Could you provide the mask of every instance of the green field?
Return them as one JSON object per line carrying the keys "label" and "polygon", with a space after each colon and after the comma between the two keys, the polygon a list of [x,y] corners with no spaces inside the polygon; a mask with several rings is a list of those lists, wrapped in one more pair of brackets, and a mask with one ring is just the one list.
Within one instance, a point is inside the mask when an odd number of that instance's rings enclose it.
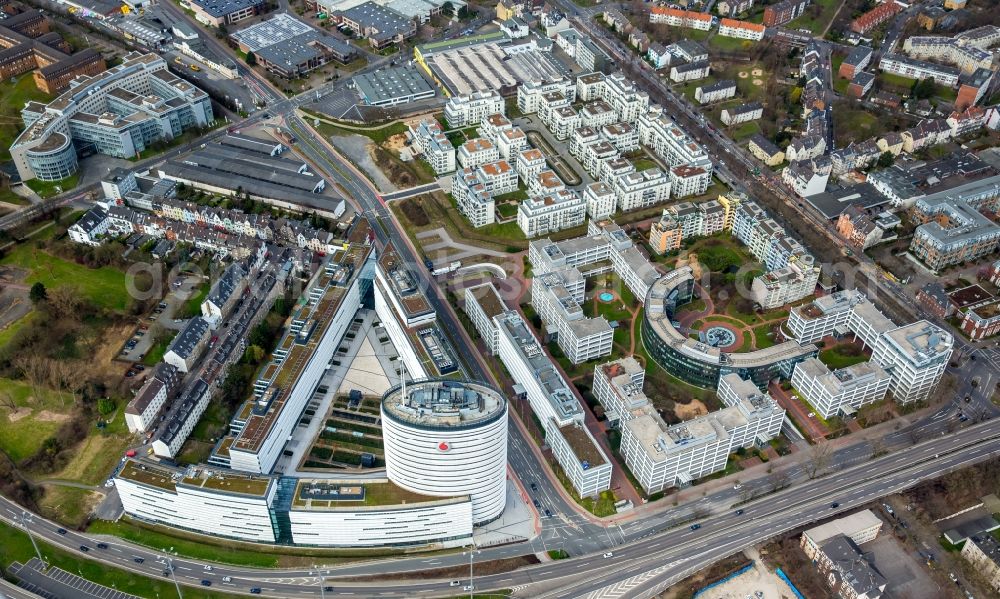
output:
{"label": "green field", "polygon": [[8,379],[0,379],[0,392],[5,398],[10,398],[19,409],[13,418],[9,407],[3,406],[0,411],[4,415],[0,419],[0,446],[15,463],[30,456],[39,450],[46,439],[50,437],[60,426],[61,420],[58,415],[65,413],[74,402],[68,394],[60,393],[39,387],[37,397],[31,386],[25,383]]}
{"label": "green field", "polygon": [[727,52],[736,52],[749,50],[754,44],[753,40],[748,40],[732,37],[722,36],[717,33],[708,40],[709,46]]}
{"label": "green field", "polygon": [[6,266],[16,266],[30,271],[24,283],[29,286],[41,281],[48,290],[63,285],[71,285],[77,288],[81,294],[96,305],[113,310],[121,311],[125,309],[128,299],[124,273],[114,268],[108,267],[92,269],[62,259],[34,247],[31,243],[17,244],[0,262]]}
{"label": "green field", "polygon": [[174,316],[177,318],[190,318],[201,315],[201,306],[211,289],[211,281],[205,280],[192,294],[185,302],[179,313]]}
{"label": "green field", "polygon": [[[388,140],[392,136],[405,133],[408,129],[404,123],[400,122],[395,122],[380,126],[367,128],[363,127],[343,126],[337,125],[321,120],[318,126],[314,127],[322,134],[326,136],[345,136],[355,134],[367,137],[376,143],[382,143]],[[328,119],[328,116],[322,115],[322,118]]]}
{"label": "green field", "polygon": [[0,105],[0,161],[10,160],[9,147],[20,132],[23,124],[20,118],[20,111],[26,102],[32,101],[49,102],[53,97],[38,90],[34,83],[33,75],[29,72],[14,79],[0,82],[0,97],[3,101]]}
{"label": "green field", "polygon": [[[124,570],[105,566],[93,561],[80,558],[75,555],[39,540],[38,547],[44,558],[51,565],[81,576],[87,580],[142,597],[173,597],[177,595],[173,581],[166,579],[152,579]],[[4,523],[0,523],[0,535],[4,540],[0,545],[0,563],[9,564],[14,561],[25,562],[36,556],[31,541],[25,533]],[[217,590],[208,591],[192,587],[184,587],[183,596],[190,599],[222,599],[237,597]]]}
{"label": "green field", "polygon": [[869,357],[862,353],[855,355],[851,355],[844,351],[844,346],[838,346],[833,348],[821,351],[818,358],[832,370],[838,369],[869,360]]}
{"label": "green field", "polygon": [[750,121],[739,125],[730,131],[731,136],[734,140],[739,141],[746,139],[755,134],[760,132],[760,128],[757,121]]}
{"label": "green field", "polygon": [[0,331],[0,348],[6,346],[23,327],[31,322],[31,319],[35,317],[36,312],[29,312],[29,313],[13,322],[8,325],[7,327]]}
{"label": "green field", "polygon": [[878,76],[884,84],[894,87],[902,89],[908,92],[916,82],[916,80],[893,74],[884,72],[880,72]]}
{"label": "green field", "polygon": [[143,364],[151,367],[156,365],[161,361],[170,343],[176,335],[178,331],[164,331],[157,340],[146,353],[142,361]]}
{"label": "green field", "polygon": [[813,5],[820,6],[822,10],[819,15],[815,18],[811,16],[811,12],[807,9],[804,15],[790,22],[785,26],[789,29],[798,29],[802,28],[810,30],[813,34],[818,35],[822,34],[827,27],[832,21],[841,5],[841,0],[814,0]]}
{"label": "green field", "polygon": [[31,179],[24,182],[24,184],[35,192],[40,197],[44,199],[63,193],[76,187],[79,181],[79,175],[75,174],[58,181],[43,181],[39,179]]}

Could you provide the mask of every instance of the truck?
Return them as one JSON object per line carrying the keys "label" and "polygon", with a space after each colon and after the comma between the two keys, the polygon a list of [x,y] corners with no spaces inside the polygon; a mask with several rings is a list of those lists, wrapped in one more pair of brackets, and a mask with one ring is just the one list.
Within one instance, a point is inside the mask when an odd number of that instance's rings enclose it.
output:
{"label": "truck", "polygon": [[462,265],[461,261],[454,261],[449,264],[436,267],[430,272],[434,276],[438,276],[447,274],[455,271],[459,269]]}

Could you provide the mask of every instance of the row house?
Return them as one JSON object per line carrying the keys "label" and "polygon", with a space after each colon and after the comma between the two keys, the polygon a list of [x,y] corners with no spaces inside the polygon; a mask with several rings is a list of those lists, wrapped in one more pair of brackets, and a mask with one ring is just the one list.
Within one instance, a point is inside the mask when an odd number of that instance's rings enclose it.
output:
{"label": "row house", "polygon": [[691,28],[704,31],[710,30],[712,25],[712,18],[709,14],[696,11],[691,11],[662,6],[653,6],[650,11],[650,23],[657,24],[662,23],[670,26]]}

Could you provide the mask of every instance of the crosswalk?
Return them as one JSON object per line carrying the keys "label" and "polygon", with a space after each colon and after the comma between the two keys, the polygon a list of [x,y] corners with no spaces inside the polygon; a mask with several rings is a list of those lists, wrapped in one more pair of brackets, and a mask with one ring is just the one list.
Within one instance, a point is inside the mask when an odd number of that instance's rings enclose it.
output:
{"label": "crosswalk", "polygon": [[665,573],[675,568],[687,560],[687,558],[666,563],[660,566],[594,591],[584,596],[587,599],[618,599],[626,597],[634,590],[652,581],[656,580]]}

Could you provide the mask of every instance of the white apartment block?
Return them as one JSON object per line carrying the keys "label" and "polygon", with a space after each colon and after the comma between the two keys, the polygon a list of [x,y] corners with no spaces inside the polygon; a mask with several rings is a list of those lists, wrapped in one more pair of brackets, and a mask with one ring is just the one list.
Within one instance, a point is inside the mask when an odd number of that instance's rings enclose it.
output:
{"label": "white apartment block", "polygon": [[487,139],[492,143],[496,144],[501,133],[505,131],[513,129],[513,125],[509,119],[504,115],[500,113],[492,113],[483,118],[477,130],[480,137]]}
{"label": "white apartment block", "polygon": [[506,305],[491,282],[487,282],[476,286],[466,288],[464,294],[464,302],[463,309],[469,317],[472,323],[492,355],[496,355],[498,351],[499,335],[499,328],[494,318],[501,315],[508,310]]}
{"label": "white apartment block", "polygon": [[546,162],[542,153],[537,149],[532,148],[521,151],[517,156],[516,163],[516,168],[518,176],[522,182],[526,185],[540,173],[546,169]]}
{"label": "white apartment block", "polygon": [[456,151],[436,120],[430,119],[424,119],[415,128],[413,124],[409,124],[409,130],[415,144],[421,151],[424,157],[431,166],[435,173],[439,175],[454,171],[456,167]]}
{"label": "white apartment block", "polygon": [[720,118],[725,125],[730,126],[741,124],[762,118],[763,112],[763,105],[759,102],[750,102],[734,107],[726,108],[721,111]]}
{"label": "white apartment block", "polygon": [[891,377],[881,366],[872,362],[863,362],[831,372],[828,367],[816,358],[810,358],[795,365],[791,380],[791,384],[823,419],[839,415],[850,416],[862,406],[880,401],[884,398],[888,389]]}
{"label": "white apartment block", "polygon": [[579,401],[543,351],[540,345],[517,312],[510,311],[494,318],[498,328],[498,355],[515,383],[519,385],[545,431],[546,440],[577,493],[582,497],[594,496],[610,487],[612,465],[610,461],[583,424],[583,411]]}
{"label": "white apartment block", "polygon": [[451,97],[445,107],[444,115],[446,120],[451,128],[462,128],[478,124],[487,116],[494,113],[505,113],[505,103],[503,98],[496,90],[485,90],[466,95],[460,95]]}
{"label": "white apartment block", "polygon": [[711,172],[707,171],[703,168],[691,166],[675,166],[670,169],[669,173],[669,177],[672,193],[675,198],[681,198],[695,195],[695,196],[704,194],[707,190],[711,183]]}
{"label": "white apartment block", "polygon": [[624,212],[645,208],[667,201],[671,192],[671,183],[667,174],[658,168],[651,168],[643,171],[628,173],[617,178],[614,182],[614,189],[619,209]]}
{"label": "white apartment block", "polygon": [[599,141],[583,147],[581,162],[585,169],[592,177],[599,178],[603,162],[607,160],[620,157],[620,152],[609,142],[603,139]]}
{"label": "white apartment block", "polygon": [[590,318],[585,315],[582,308],[585,288],[585,279],[576,268],[567,268],[534,277],[531,292],[531,302],[550,335],[554,332],[556,340],[566,356],[574,365],[611,354],[614,330],[604,317]]}
{"label": "white apartment block", "polygon": [[959,40],[941,36],[911,36],[904,41],[903,50],[911,57],[924,60],[929,59],[947,63],[955,66],[966,73],[970,73],[979,68],[989,69],[992,65],[993,57],[992,53],[982,48],[966,44]]}
{"label": "white apartment block", "polygon": [[554,171],[550,169],[544,169],[534,177],[528,181],[528,196],[545,196],[557,193],[565,189],[566,186]]}
{"label": "white apartment block", "polygon": [[126,407],[125,412],[125,420],[130,433],[145,432],[151,429],[170,395],[175,391],[181,380],[181,376],[175,367],[165,363],[161,363],[154,368],[153,372]]}
{"label": "white apartment block", "polygon": [[497,196],[516,191],[518,187],[518,179],[516,170],[505,160],[498,160],[498,161],[487,163],[480,166],[476,169],[476,176],[481,183],[485,186],[487,192],[492,196]]}
{"label": "white apartment block", "polygon": [[579,160],[582,164],[587,146],[594,144],[602,140],[601,136],[598,129],[588,126],[584,126],[575,130],[570,139],[569,149],[571,154]]}
{"label": "white apartment block", "polygon": [[811,303],[793,308],[790,312],[786,326],[793,337],[801,343],[810,343],[818,341],[838,330],[851,331],[868,349],[873,349],[881,336],[897,326],[877,309],[864,294],[854,289],[839,291],[814,299]]}
{"label": "white apartment block", "polygon": [[939,327],[925,320],[921,320],[892,330],[882,335],[876,344],[872,356],[872,360],[891,372],[892,378],[889,388],[895,401],[903,404],[927,400],[936,387],[946,368],[953,349],[953,336]]}
{"label": "white apartment block", "polygon": [[628,153],[640,149],[638,129],[633,125],[628,122],[617,122],[611,124],[605,125],[600,129],[602,137],[613,145],[619,152]]}
{"label": "white apartment block", "polygon": [[754,41],[759,41],[763,39],[766,29],[765,25],[744,21],[722,18],[718,30],[718,35],[725,37],[729,37]]}
{"label": "white apartment block", "polygon": [[708,77],[711,72],[711,65],[706,59],[705,61],[686,63],[685,64],[672,66],[670,72],[670,80],[677,83],[692,81]]}
{"label": "white apartment block", "polygon": [[469,140],[459,147],[457,154],[457,159],[461,168],[465,169],[470,168],[475,168],[483,164],[496,161],[500,158],[498,150],[494,144],[488,140],[483,138],[477,138]]}
{"label": "white apartment block", "polygon": [[671,427],[665,423],[643,392],[644,370],[633,357],[601,365],[595,368],[593,391],[611,419],[620,421],[622,436],[621,452],[631,472],[649,494],[671,487],[686,486],[700,478],[725,469],[729,453],[739,448],[763,444],[779,434],[785,412],[767,395],[759,391],[751,382],[740,379],[736,374],[725,375],[719,382],[719,396],[727,408]]}
{"label": "white apartment block", "polygon": [[614,156],[601,161],[598,174],[598,180],[613,186],[614,181],[619,177],[636,171],[634,164],[628,159],[621,156]]}
{"label": "white apartment block", "polygon": [[882,520],[870,510],[863,510],[804,531],[802,535],[801,546],[807,557],[811,560],[817,560],[821,551],[821,547],[827,540],[842,535],[848,538],[858,545],[874,540],[877,536],[883,524]]}
{"label": "white apartment block", "polygon": [[551,195],[531,197],[521,203],[519,207],[517,221],[525,236],[531,238],[584,224],[586,214],[586,205],[582,198],[575,192],[568,190],[563,190]]}
{"label": "white apartment block", "polygon": [[712,168],[712,162],[705,150],[698,144],[679,126],[663,113],[662,108],[649,111],[638,119],[638,124],[640,143],[653,150],[654,154],[667,163],[669,167],[683,166],[698,167],[709,173],[709,181]]}
{"label": "white apartment block", "polygon": [[736,85],[734,80],[723,80],[707,85],[697,87],[695,91],[695,98],[701,105],[718,102],[736,96]]}
{"label": "white apartment block", "polygon": [[640,115],[644,114],[649,110],[650,102],[648,94],[637,89],[633,81],[620,72],[609,76],[605,80],[602,99],[610,105],[615,112],[618,121],[635,123]]}
{"label": "white apartment block", "polygon": [[593,220],[599,220],[610,217],[615,213],[617,200],[614,190],[610,186],[603,182],[595,182],[586,187],[583,194],[583,198],[586,203],[588,216]]}
{"label": "white apartment block", "polygon": [[549,118],[547,125],[555,138],[561,141],[568,139],[576,129],[580,127],[581,123],[581,117],[573,107],[569,106],[565,106],[555,109]]}
{"label": "white apartment block", "polygon": [[613,108],[606,102],[602,100],[596,100],[583,106],[580,112],[580,121],[582,127],[590,127],[596,129],[617,121],[617,115]]}
{"label": "white apartment block", "polygon": [[517,159],[518,155],[530,147],[526,134],[521,128],[517,127],[503,131],[499,134],[496,143],[501,158],[513,162]]}
{"label": "white apartment block", "polygon": [[936,83],[948,87],[956,87],[959,81],[960,71],[956,68],[911,58],[899,54],[887,53],[881,59],[879,63],[879,70],[912,79],[920,79],[933,78]]}
{"label": "white apartment block", "polygon": [[491,224],[495,222],[495,200],[472,169],[466,169],[454,175],[452,185],[452,194],[459,210],[469,220],[473,227],[477,228]]}
{"label": "white apartment block", "polygon": [[819,269],[811,267],[800,269],[796,263],[770,271],[754,278],[751,287],[751,297],[764,311],[777,308],[814,294],[819,275]]}
{"label": "white apartment block", "polygon": [[538,112],[542,96],[547,93],[554,92],[560,93],[572,104],[576,99],[576,85],[568,79],[561,79],[553,82],[525,81],[518,86],[517,103],[519,110],[524,114],[530,114]]}
{"label": "white apartment block", "polygon": [[604,95],[606,76],[603,72],[594,72],[580,75],[576,78],[576,97],[579,101],[588,102],[602,99]]}

